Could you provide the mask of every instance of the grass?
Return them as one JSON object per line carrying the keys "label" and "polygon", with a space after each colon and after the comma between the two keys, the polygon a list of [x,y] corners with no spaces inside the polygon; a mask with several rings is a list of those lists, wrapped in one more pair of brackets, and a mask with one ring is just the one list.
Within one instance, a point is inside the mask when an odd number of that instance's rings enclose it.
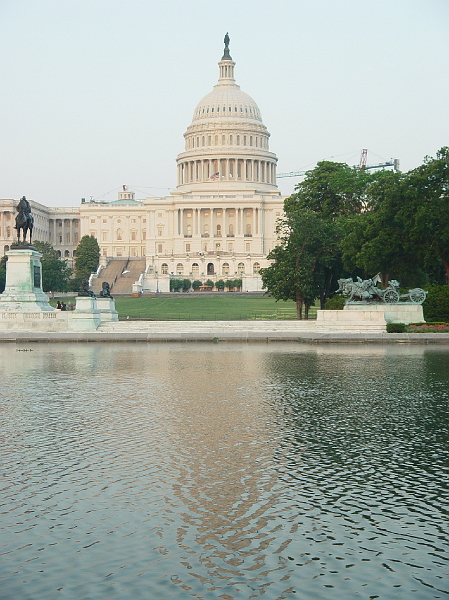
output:
{"label": "grass", "polygon": [[[203,298],[192,297],[188,295],[181,295],[177,297],[162,298],[154,297],[141,297],[137,298],[119,297],[115,298],[116,308],[120,319],[142,319],[165,320],[271,320],[296,319],[296,307],[294,301],[282,302],[277,302],[271,297],[250,297],[242,296],[216,297],[210,296]],[[311,307],[309,318],[316,318],[316,308]],[[55,306],[57,298],[50,303]],[[65,298],[65,302],[68,303],[69,298]]]}

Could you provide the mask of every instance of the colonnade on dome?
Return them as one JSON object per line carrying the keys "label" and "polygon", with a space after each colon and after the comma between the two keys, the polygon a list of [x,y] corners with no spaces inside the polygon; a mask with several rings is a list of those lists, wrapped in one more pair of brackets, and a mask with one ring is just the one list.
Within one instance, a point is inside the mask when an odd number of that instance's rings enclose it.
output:
{"label": "colonnade on dome", "polygon": [[276,184],[276,164],[272,161],[256,159],[234,158],[205,158],[207,159],[187,160],[183,161],[178,164],[178,186],[191,183],[208,183],[210,187],[212,181],[221,182],[263,183],[274,185]]}

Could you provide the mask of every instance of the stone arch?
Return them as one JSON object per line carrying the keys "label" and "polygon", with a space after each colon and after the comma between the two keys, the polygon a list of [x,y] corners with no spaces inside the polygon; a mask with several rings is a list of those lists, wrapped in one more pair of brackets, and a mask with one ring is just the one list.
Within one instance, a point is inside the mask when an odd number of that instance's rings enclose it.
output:
{"label": "stone arch", "polygon": [[207,275],[213,275],[215,274],[214,265],[213,263],[208,263],[207,266]]}

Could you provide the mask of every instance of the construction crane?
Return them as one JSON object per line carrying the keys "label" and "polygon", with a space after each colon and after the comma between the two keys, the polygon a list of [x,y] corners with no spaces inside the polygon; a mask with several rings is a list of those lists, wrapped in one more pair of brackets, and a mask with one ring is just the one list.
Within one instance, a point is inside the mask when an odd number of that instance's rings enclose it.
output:
{"label": "construction crane", "polygon": [[381,163],[371,165],[367,165],[367,157],[368,149],[362,149],[360,161],[359,166],[359,171],[364,171],[370,169],[375,169],[379,168],[392,167],[395,172],[399,172],[399,159],[393,159],[393,158],[388,161]]}
{"label": "construction crane", "polygon": [[[359,166],[359,170],[377,169],[379,168],[392,167],[395,172],[399,171],[399,159],[391,159],[385,162],[371,165],[367,165],[367,156],[368,150],[363,148],[361,155]],[[289,172],[283,173],[278,173],[275,178],[297,177],[304,176],[307,171],[293,171]]]}

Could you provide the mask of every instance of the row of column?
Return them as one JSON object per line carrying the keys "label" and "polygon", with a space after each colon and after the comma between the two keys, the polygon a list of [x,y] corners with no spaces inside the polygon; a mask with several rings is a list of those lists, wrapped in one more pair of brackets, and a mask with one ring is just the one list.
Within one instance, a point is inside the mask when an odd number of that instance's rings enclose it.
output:
{"label": "row of column", "polygon": [[[205,235],[205,226],[210,227],[207,232],[210,237],[219,236],[218,230],[224,238],[230,235],[258,235],[262,230],[262,212],[257,208],[237,208],[227,209],[215,208],[213,209],[205,208],[197,209],[178,209],[178,219],[177,228],[179,236],[201,235]],[[245,211],[251,211],[251,218],[245,217]],[[231,217],[226,213],[232,210],[236,216]],[[209,212],[211,217],[205,217],[202,213]],[[222,213],[220,217],[215,214],[218,212]],[[189,214],[193,215],[190,217],[186,216]],[[232,234],[230,227],[232,225]]]}
{"label": "row of column", "polygon": [[[79,242],[78,238],[75,242],[75,233],[79,236],[79,221],[73,219],[63,219],[50,219],[49,224],[50,242],[51,240],[52,245],[73,245]],[[68,233],[70,237],[70,241],[67,241],[66,234]],[[77,221],[78,227],[75,228],[74,222]],[[66,221],[69,220],[69,227],[66,226]],[[62,236],[62,241],[60,241],[60,236]],[[63,223],[60,227],[59,222]]]}
{"label": "row of column", "polygon": [[223,181],[232,181],[255,182],[266,183],[276,185],[276,163],[269,161],[246,159],[201,159],[203,160],[188,161],[178,164],[178,185],[200,182]]}

